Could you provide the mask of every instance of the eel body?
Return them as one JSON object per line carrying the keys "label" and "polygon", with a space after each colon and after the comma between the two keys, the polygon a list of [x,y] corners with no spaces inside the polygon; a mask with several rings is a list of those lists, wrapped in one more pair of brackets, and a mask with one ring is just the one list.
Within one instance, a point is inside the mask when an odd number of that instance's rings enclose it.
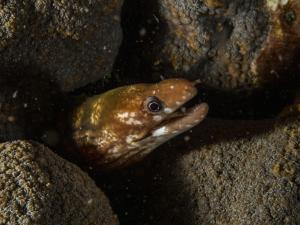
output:
{"label": "eel body", "polygon": [[193,98],[197,93],[196,82],[191,82],[184,79],[168,79],[154,84],[136,84],[117,88],[104,93],[87,98],[71,112],[70,131],[71,140],[75,145],[75,149],[79,151],[84,159],[93,166],[98,168],[109,169],[126,166],[142,159],[158,146],[175,136],[193,127],[202,121],[205,117],[208,111],[208,105],[204,102],[187,109],[182,106]]}

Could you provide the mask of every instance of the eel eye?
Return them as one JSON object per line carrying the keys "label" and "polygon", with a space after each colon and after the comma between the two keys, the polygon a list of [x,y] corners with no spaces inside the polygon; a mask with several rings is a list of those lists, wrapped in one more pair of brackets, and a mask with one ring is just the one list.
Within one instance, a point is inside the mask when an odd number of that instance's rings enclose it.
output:
{"label": "eel eye", "polygon": [[151,96],[151,97],[148,98],[146,102],[147,108],[150,112],[154,113],[158,113],[159,112],[163,109],[163,105],[161,101],[156,97]]}

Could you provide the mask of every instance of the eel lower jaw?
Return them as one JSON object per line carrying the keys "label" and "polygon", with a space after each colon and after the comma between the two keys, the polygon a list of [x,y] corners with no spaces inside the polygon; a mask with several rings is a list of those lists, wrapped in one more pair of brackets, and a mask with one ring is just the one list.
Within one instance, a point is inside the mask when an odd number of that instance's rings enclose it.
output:
{"label": "eel lower jaw", "polygon": [[204,119],[208,112],[209,107],[206,103],[203,103],[199,104],[194,106],[194,107],[187,109],[184,113],[180,113],[176,112],[171,115],[170,116],[166,121],[161,124],[152,131],[152,136],[155,137],[162,137],[171,138],[190,129],[198,124]]}

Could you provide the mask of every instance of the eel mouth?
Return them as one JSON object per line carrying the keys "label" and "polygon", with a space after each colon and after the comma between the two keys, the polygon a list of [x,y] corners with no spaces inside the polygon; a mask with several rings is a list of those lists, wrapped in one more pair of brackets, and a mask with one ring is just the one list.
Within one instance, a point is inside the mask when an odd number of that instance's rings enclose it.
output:
{"label": "eel mouth", "polygon": [[208,107],[207,103],[200,103],[186,110],[185,111],[185,107],[182,107],[177,110],[173,113],[162,123],[157,127],[153,129],[152,134],[152,136],[156,137],[163,136],[168,136],[172,137],[186,131],[200,123],[205,117],[207,115],[209,107]]}

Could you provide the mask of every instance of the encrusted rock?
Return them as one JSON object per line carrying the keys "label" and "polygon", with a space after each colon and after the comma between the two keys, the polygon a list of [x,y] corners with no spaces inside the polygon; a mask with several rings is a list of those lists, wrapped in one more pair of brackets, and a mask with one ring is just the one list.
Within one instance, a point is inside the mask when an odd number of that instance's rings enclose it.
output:
{"label": "encrusted rock", "polygon": [[72,90],[109,75],[120,45],[122,37],[122,33],[120,25],[120,13],[123,0],[93,0],[83,1],[73,0],[69,1],[49,0],[38,0],[34,1],[28,0],[10,0],[0,2],[0,47],[1,71],[3,74],[3,69],[11,69],[13,73],[23,73],[22,68],[30,66],[33,73],[38,71],[50,80],[58,83],[63,90]]}
{"label": "encrusted rock", "polygon": [[0,225],[62,225],[112,225],[119,224],[117,218],[113,213],[107,199],[103,193],[88,176],[76,166],[64,160],[42,145],[34,142],[20,141],[14,141],[0,144]]}
{"label": "encrusted rock", "polygon": [[[206,144],[200,147],[194,147],[192,151],[184,155],[175,163],[171,165],[172,171],[162,167],[161,171],[167,171],[163,176],[158,196],[162,196],[167,193],[178,193],[176,198],[169,197],[167,201],[161,202],[155,195],[153,204],[162,205],[161,211],[176,205],[174,208],[183,213],[179,219],[172,210],[168,216],[160,218],[156,224],[166,224],[173,216],[183,223],[178,224],[282,224],[297,224],[300,220],[300,203],[299,199],[300,183],[300,132],[299,128],[300,119],[285,124],[277,125],[269,131],[264,131],[259,134],[247,133],[247,129],[239,129],[244,137],[232,136],[232,140],[225,139],[220,141],[211,140],[216,144]],[[193,135],[192,139],[201,139],[200,130],[198,135]],[[226,132],[237,132],[231,128]],[[211,133],[213,139],[219,139]],[[255,122],[251,125],[255,128]],[[259,121],[256,128],[260,126]],[[234,126],[242,125],[238,123]]]}
{"label": "encrusted rock", "polygon": [[[204,84],[214,88],[234,90],[239,89],[245,90],[262,87],[268,84],[273,84],[280,80],[290,80],[297,69],[296,64],[300,49],[300,2],[296,0],[288,0],[284,1],[276,0],[236,0],[232,1],[224,0],[158,0],[145,3],[138,2],[144,9],[143,13],[132,13],[134,17],[141,18],[138,24],[137,36],[132,35],[132,30],[124,26],[128,37],[136,39],[136,55],[129,67],[129,73],[133,73],[132,68],[136,68],[140,76],[148,78],[147,71],[150,71],[153,79],[153,72],[162,77],[183,76],[192,79],[201,78]],[[133,43],[129,43],[130,49],[131,53]],[[150,62],[144,63],[145,59]]]}

